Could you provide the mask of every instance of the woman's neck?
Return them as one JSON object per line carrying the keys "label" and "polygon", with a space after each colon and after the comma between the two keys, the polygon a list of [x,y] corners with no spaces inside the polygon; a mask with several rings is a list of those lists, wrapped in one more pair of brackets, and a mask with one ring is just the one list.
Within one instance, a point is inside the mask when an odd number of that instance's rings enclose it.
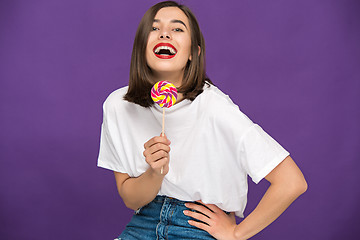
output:
{"label": "woman's neck", "polygon": [[182,83],[183,76],[183,72],[178,74],[170,73],[158,73],[155,75],[154,76],[154,82],[162,81],[166,81],[170,82],[177,88],[181,87]]}

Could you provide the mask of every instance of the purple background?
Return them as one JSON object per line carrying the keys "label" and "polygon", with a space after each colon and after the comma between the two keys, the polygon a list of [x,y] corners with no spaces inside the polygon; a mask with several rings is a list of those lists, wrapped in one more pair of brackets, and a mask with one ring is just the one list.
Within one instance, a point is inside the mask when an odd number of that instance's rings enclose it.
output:
{"label": "purple background", "polygon": [[[0,172],[0,239],[112,239],[120,233],[133,212],[126,209],[117,193],[113,173],[96,167],[102,114],[102,103],[110,92],[127,84],[132,44],[137,26],[144,12],[157,1],[126,1],[64,0],[60,1],[40,0],[0,0],[0,109],[1,113]],[[231,97],[249,117],[260,125],[286,148],[303,171],[310,187],[276,222],[252,239],[325,239],[358,239],[360,232],[359,182],[360,116],[360,47],[360,2],[356,0],[324,0],[280,1],[258,0],[223,1],[217,0],[191,1],[181,1],[188,5],[197,16],[207,44],[207,73],[216,85]],[[258,186],[251,182],[246,216],[255,207],[269,184],[263,180]]]}

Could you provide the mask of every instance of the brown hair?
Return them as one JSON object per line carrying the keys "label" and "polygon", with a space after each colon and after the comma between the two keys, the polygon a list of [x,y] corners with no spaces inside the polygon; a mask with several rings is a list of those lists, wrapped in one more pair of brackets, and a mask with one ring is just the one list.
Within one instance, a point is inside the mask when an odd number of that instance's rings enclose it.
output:
{"label": "brown hair", "polygon": [[[188,19],[191,31],[191,61],[189,60],[185,67],[182,85],[177,89],[181,94],[182,92],[185,99],[193,100],[203,91],[203,87],[206,81],[212,84],[209,78],[207,78],[205,70],[205,44],[204,39],[195,16],[188,7],[179,4],[173,1],[164,1],[156,4],[149,9],[144,15],[138,27],[135,37],[131,59],[129,85],[128,91],[124,97],[125,100],[138,104],[144,107],[151,107],[154,103],[151,98],[150,92],[154,82],[151,81],[152,77],[152,71],[147,64],[145,55],[148,38],[148,36],[152,28],[153,21],[157,12],[164,7],[177,7],[184,12]],[[200,55],[199,52],[199,45],[200,47]]]}

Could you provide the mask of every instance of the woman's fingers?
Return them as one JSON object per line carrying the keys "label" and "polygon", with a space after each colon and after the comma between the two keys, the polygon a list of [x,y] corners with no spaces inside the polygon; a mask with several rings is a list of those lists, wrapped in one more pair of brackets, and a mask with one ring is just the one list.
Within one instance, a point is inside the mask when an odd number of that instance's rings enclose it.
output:
{"label": "woman's fingers", "polygon": [[169,159],[167,158],[163,158],[155,162],[153,162],[149,165],[154,169],[158,169],[159,170],[169,163]]}
{"label": "woman's fingers", "polygon": [[198,212],[190,211],[186,210],[184,213],[186,213],[186,215],[198,220],[209,225],[208,221],[209,221],[210,218],[202,213]]}
{"label": "woman's fingers", "polygon": [[189,224],[205,231],[210,232],[211,228],[209,225],[204,223],[192,220],[189,220]]}
{"label": "woman's fingers", "polygon": [[169,154],[166,152],[162,150],[158,151],[154,153],[146,155],[145,158],[146,162],[149,164],[156,162],[162,159],[163,158],[169,157]]}
{"label": "woman's fingers", "polygon": [[169,147],[170,141],[165,137],[167,136],[157,136],[152,138],[144,144],[144,146],[145,150],[144,150],[143,154],[147,163],[149,164],[152,169],[156,170],[156,172],[160,172],[161,176],[165,171],[165,175],[168,171],[168,170],[170,146]]}
{"label": "woman's fingers", "polygon": [[199,201],[196,201],[196,202],[201,204],[205,206],[211,210],[212,212],[216,213],[223,210],[220,209],[220,208],[213,204],[207,204],[203,203],[200,199]]}
{"label": "woman's fingers", "polygon": [[163,159],[164,158],[168,158],[169,160],[169,155],[170,147],[166,145],[158,143],[152,146],[144,151],[145,161],[154,168],[153,165],[154,167],[153,163],[157,162]]}
{"label": "woman's fingers", "polygon": [[186,203],[185,206],[194,211],[186,210],[184,214],[193,218],[195,220],[188,220],[189,224],[196,227],[204,230],[217,239],[224,239],[228,240],[232,239],[236,239],[235,233],[236,223],[234,214],[227,214],[215,205],[209,204],[200,205],[200,203],[203,204],[202,201],[197,201],[197,203]]}
{"label": "woman's fingers", "polygon": [[146,149],[150,147],[155,144],[160,143],[162,143],[166,145],[170,145],[170,140],[167,139],[166,136],[162,137],[163,136],[157,136],[152,138],[144,144],[144,148]]}
{"label": "woman's fingers", "polygon": [[[203,205],[198,204],[194,203],[186,203],[185,206],[191,209],[201,213],[201,214],[206,216],[207,218],[211,218],[213,214],[213,211]],[[206,222],[205,220],[204,222]]]}
{"label": "woman's fingers", "polygon": [[164,151],[164,152],[168,153],[170,152],[170,148],[169,146],[162,143],[156,143],[144,150],[143,154],[146,158],[149,155],[154,154],[160,151]]}

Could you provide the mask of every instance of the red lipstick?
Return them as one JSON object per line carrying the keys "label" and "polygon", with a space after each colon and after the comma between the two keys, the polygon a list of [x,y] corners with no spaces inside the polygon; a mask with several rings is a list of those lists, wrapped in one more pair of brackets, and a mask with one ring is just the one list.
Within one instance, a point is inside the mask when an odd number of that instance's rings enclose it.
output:
{"label": "red lipstick", "polygon": [[158,43],[153,49],[154,54],[159,58],[162,59],[170,59],[174,57],[176,55],[177,51],[177,50],[172,44],[168,43]]}

